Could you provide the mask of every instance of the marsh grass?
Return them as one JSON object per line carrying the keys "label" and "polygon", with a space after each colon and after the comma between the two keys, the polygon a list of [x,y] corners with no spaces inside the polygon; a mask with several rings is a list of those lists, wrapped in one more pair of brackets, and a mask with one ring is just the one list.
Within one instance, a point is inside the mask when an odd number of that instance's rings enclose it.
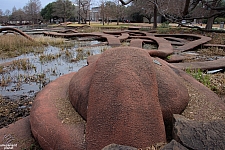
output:
{"label": "marsh grass", "polygon": [[4,71],[4,67],[2,66],[0,66],[0,73],[1,75]]}
{"label": "marsh grass", "polygon": [[198,53],[203,54],[209,56],[215,56],[216,55],[221,56],[225,56],[225,49],[223,49],[216,47],[210,47],[206,49],[202,49],[198,51]]}
{"label": "marsh grass", "polygon": [[21,70],[19,69],[24,70],[35,69],[36,67],[32,64],[30,63],[29,59],[21,59],[17,60],[14,60],[12,65],[11,66],[12,69],[16,69]]}
{"label": "marsh grass", "polygon": [[36,47],[41,45],[40,44],[36,42],[31,41],[27,39],[20,35],[14,35],[8,34],[10,35],[4,35],[0,36],[0,51],[1,55],[0,58],[6,58],[19,56],[19,55],[31,52],[33,51],[32,47]]}
{"label": "marsh grass", "polygon": [[72,45],[67,43],[65,39],[61,38],[54,38],[40,35],[32,37],[34,38],[34,41],[31,41],[20,35],[8,34],[6,35],[1,35],[0,38],[0,54],[1,54],[0,58],[10,58],[22,55],[23,54],[34,52],[41,53],[44,51],[44,47],[47,45],[58,46],[63,46],[61,45],[68,47]]}
{"label": "marsh grass", "polygon": [[11,80],[11,76],[7,74],[8,75],[2,75],[2,77],[0,79],[0,85],[1,87],[5,86],[9,86],[7,85],[10,84]]}
{"label": "marsh grass", "polygon": [[42,63],[51,61],[56,59],[60,57],[61,55],[61,53],[56,53],[58,54],[41,54],[39,57],[39,59]]}
{"label": "marsh grass", "polygon": [[65,39],[63,38],[56,38],[48,36],[38,35],[39,36],[34,36],[34,40],[38,43],[46,45],[50,45],[55,46],[60,45],[65,43]]}
{"label": "marsh grass", "polygon": [[212,39],[212,40],[207,43],[218,44],[225,44],[225,40],[224,33],[220,33],[210,32],[205,34],[207,35],[206,36],[213,38]]}

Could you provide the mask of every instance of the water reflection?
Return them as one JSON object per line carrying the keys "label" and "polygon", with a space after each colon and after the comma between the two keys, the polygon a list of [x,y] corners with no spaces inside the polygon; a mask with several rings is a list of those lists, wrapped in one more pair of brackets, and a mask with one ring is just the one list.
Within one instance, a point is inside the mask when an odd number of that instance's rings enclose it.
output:
{"label": "water reflection", "polygon": [[[3,72],[1,72],[0,81],[0,95],[5,96],[14,97],[24,95],[29,96],[33,96],[39,91],[47,84],[60,76],[71,72],[75,72],[79,70],[79,69],[87,64],[86,58],[91,55],[99,54],[105,49],[109,48],[108,46],[88,47],[94,44],[98,44],[98,41],[76,41],[74,46],[70,48],[62,48],[50,46],[46,47],[43,53],[39,54],[32,53],[24,55],[14,58],[0,60],[0,63],[9,62],[15,60],[20,63],[16,65],[23,65],[15,68],[15,64],[11,64],[10,66],[3,68]],[[25,59],[26,61],[25,63],[19,62]],[[26,67],[28,69],[22,69]]]}

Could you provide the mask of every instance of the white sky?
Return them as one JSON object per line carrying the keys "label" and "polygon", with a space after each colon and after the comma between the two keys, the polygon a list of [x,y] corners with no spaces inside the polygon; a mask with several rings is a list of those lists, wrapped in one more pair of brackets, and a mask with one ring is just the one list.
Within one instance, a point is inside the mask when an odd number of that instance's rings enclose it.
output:
{"label": "white sky", "polygon": [[[4,14],[5,10],[9,9],[8,10],[12,11],[12,9],[15,5],[16,9],[22,8],[27,4],[29,0],[0,0],[0,8],[3,12]],[[41,2],[42,8],[44,8],[47,4],[56,1],[54,0],[40,0]],[[97,1],[100,1],[98,0],[91,0],[91,3],[93,3],[93,5],[97,5]],[[76,1],[74,0],[70,0],[74,2]]]}
{"label": "white sky", "polygon": [[[29,0],[0,0],[0,8],[4,13],[7,9],[11,11],[12,11],[12,9],[15,5],[16,9],[22,8],[27,4]],[[42,5],[42,8],[46,6],[47,4],[56,1],[54,0],[40,0]]]}

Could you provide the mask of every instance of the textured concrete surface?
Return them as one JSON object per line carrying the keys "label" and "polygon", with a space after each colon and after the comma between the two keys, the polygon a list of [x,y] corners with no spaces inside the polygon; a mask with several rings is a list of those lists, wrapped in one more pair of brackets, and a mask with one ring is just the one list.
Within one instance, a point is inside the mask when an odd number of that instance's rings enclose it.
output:
{"label": "textured concrete surface", "polygon": [[153,58],[161,64],[159,65],[155,65],[158,88],[158,95],[164,120],[165,122],[170,123],[172,122],[173,114],[178,114],[182,112],[185,109],[189,102],[189,96],[188,91],[184,83],[184,80],[178,75],[169,67],[167,62],[163,60],[158,58]]}
{"label": "textured concrete surface", "polygon": [[[2,145],[0,149],[4,149],[4,146],[2,146],[8,144],[12,145],[12,147],[14,150],[29,149],[34,145],[36,144],[35,140],[32,135],[30,128],[29,116],[28,116],[12,124],[7,127],[0,129],[0,145]],[[6,146],[5,148],[7,149]]]}
{"label": "textured concrete surface", "polygon": [[68,149],[84,150],[85,148],[84,129],[85,131],[85,122],[77,113],[72,106],[67,98],[68,89],[70,80],[75,73],[71,73],[60,77],[47,85],[42,91],[38,93],[34,102],[31,110],[30,117],[31,130],[34,137],[41,146],[45,150],[52,149],[57,150]]}
{"label": "textured concrete surface", "polygon": [[172,64],[179,68],[184,70],[187,69],[191,69],[196,70],[194,69],[209,70],[214,70],[218,69],[225,68],[225,58],[221,58],[216,60],[210,61],[197,62],[181,63],[174,63]]}
{"label": "textured concrete surface", "polygon": [[91,81],[90,86],[88,104],[86,136],[87,145],[87,149],[100,149],[112,143],[115,143],[123,145],[128,145],[136,147],[146,147],[152,144],[165,141],[165,132],[163,120],[157,92],[157,83],[155,74],[154,65],[151,58],[146,51],[140,49],[130,48],[114,48],[116,49],[111,49],[103,53],[96,62],[96,69]]}
{"label": "textured concrete surface", "polygon": [[[139,36],[143,38],[135,40],[131,39],[131,46],[141,47],[143,41],[148,40],[154,41],[159,45],[157,50],[144,50],[140,48],[129,47],[112,49],[108,50],[102,54],[88,58],[88,66],[80,69],[78,73],[64,76],[51,83],[42,91],[38,95],[31,116],[31,126],[34,136],[44,149],[79,149],[101,149],[110,144],[114,143],[136,147],[147,147],[159,142],[162,142],[166,140],[163,118],[165,122],[171,122],[173,113],[181,113],[184,109],[183,115],[190,119],[207,121],[214,119],[222,119],[225,115],[225,106],[221,104],[221,100],[217,95],[188,75],[179,69],[178,65],[171,65],[158,58],[153,58],[148,55],[164,58],[172,54],[174,50],[170,42],[161,37],[169,35],[157,35],[158,37],[138,31],[126,31],[126,33],[119,32],[106,34],[100,33],[91,33],[84,34],[76,33],[64,35],[67,36],[96,36],[107,39],[109,45],[114,46],[119,46],[121,41],[129,37],[134,38]],[[181,34],[166,38],[181,43],[177,50],[182,52],[193,48],[210,40],[210,38],[196,35],[187,35]],[[67,98],[68,92],[71,103],[68,108],[75,117],[75,119],[70,115],[68,118],[63,112],[68,109],[62,109],[64,102],[69,102]],[[180,39],[181,37],[194,38],[193,42]],[[213,67],[203,63],[199,66]],[[65,144],[59,145],[62,140]],[[213,66],[218,66],[218,64],[213,64]],[[74,111],[72,104],[76,110]]]}
{"label": "textured concrete surface", "polygon": [[212,38],[200,35],[194,34],[159,34],[154,36],[161,37],[172,37],[185,39],[188,38],[193,40],[186,43],[182,46],[178,46],[180,47],[175,48],[175,52],[176,51],[182,52],[190,50],[202,44],[204,44],[211,40]]}

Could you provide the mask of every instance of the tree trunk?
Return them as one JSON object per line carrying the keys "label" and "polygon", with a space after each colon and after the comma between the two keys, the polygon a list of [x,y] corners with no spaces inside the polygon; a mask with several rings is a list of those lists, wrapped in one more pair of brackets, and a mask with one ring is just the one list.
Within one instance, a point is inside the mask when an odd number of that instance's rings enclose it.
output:
{"label": "tree trunk", "polygon": [[[215,17],[212,17],[207,20],[207,24],[205,28],[207,30],[211,30],[212,29]],[[212,5],[212,7],[216,7],[217,5],[217,1],[214,1]],[[210,12],[211,15],[217,12],[216,11],[216,10],[211,9]]]}
{"label": "tree trunk", "polygon": [[119,25],[119,18],[117,18],[117,25]]}
{"label": "tree trunk", "polygon": [[156,29],[157,27],[157,7],[158,6],[154,5],[154,21],[153,28]]}
{"label": "tree trunk", "polygon": [[149,24],[151,24],[151,20],[152,16],[150,14],[148,18]]}
{"label": "tree trunk", "polygon": [[188,13],[188,9],[190,4],[190,0],[186,0],[185,3],[185,5],[183,13],[183,17],[187,15]]}
{"label": "tree trunk", "polygon": [[207,20],[207,24],[205,28],[207,30],[211,30],[214,22],[215,17],[212,17]]}

